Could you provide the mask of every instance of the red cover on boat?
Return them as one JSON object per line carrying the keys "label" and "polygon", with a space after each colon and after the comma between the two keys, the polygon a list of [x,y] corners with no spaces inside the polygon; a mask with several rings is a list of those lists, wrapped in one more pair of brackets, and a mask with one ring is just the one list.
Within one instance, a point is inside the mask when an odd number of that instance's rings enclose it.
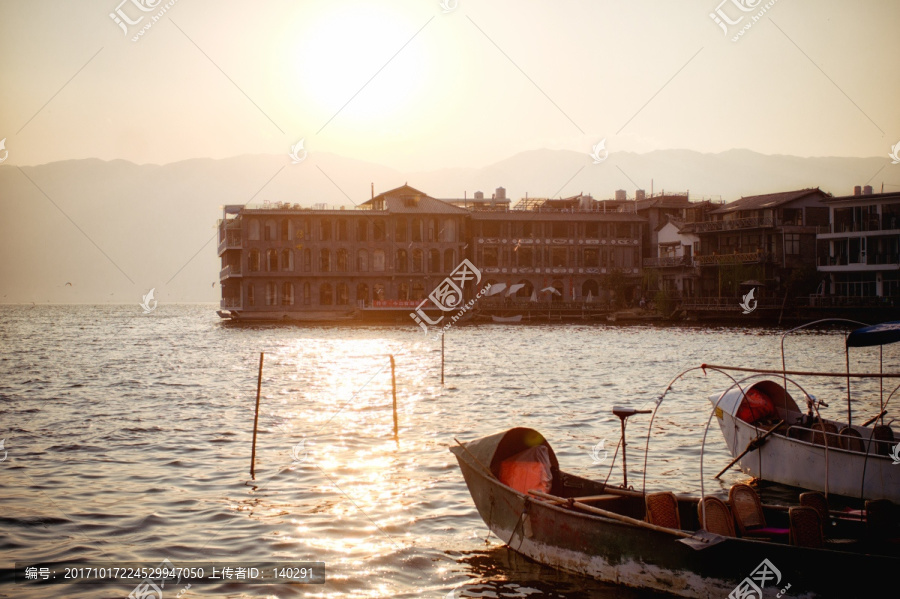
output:
{"label": "red cover on boat", "polygon": [[538,445],[514,455],[501,462],[499,479],[504,484],[526,495],[530,489],[539,490],[545,493],[550,493],[552,481],[551,464],[547,448],[543,445]]}
{"label": "red cover on boat", "polygon": [[746,392],[745,396],[737,412],[737,417],[741,420],[753,424],[759,421],[774,417],[777,415],[774,403],[770,396],[755,387]]}

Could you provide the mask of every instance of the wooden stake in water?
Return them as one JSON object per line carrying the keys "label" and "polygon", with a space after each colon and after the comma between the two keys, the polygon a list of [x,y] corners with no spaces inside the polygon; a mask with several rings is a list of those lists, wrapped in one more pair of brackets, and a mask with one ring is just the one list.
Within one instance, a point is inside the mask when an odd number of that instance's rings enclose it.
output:
{"label": "wooden stake in water", "polygon": [[261,387],[261,380],[263,368],[264,352],[261,352],[260,355],[256,401],[252,443],[251,464],[250,470],[251,478],[255,478],[255,460],[259,410]]}
{"label": "wooden stake in water", "polygon": [[394,435],[398,441],[398,426],[397,403],[396,381],[395,372],[395,360],[393,355],[390,355],[390,358],[392,381],[393,409]]}
{"label": "wooden stake in water", "polygon": [[441,337],[441,382],[442,386],[444,383],[444,371],[445,357],[444,334],[442,334]]}

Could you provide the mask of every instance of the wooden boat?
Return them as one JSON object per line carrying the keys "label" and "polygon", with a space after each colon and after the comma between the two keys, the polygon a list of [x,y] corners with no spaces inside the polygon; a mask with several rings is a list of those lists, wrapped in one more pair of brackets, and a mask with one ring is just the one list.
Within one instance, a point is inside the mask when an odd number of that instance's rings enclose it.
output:
{"label": "wooden boat", "polygon": [[503,316],[491,315],[492,322],[497,323],[517,323],[522,321],[523,315],[519,314],[520,315],[508,316]]}
{"label": "wooden boat", "polygon": [[[491,531],[515,551],[548,566],[626,586],[663,591],[679,597],[701,598],[798,597],[858,597],[861,590],[890,574],[900,563],[895,543],[864,539],[865,524],[859,521],[840,521],[834,528],[840,535],[856,542],[838,545],[841,549],[803,547],[785,543],[717,535],[701,530],[697,498],[676,497],[679,524],[671,527],[648,522],[647,502],[651,495],[589,480],[560,470],[556,456],[544,437],[533,429],[516,428],[452,447],[478,512]],[[535,479],[532,468],[510,474],[509,463],[536,463],[544,474]],[[768,522],[784,524],[786,511],[767,507],[763,509]],[[548,492],[523,488],[522,484],[549,487]],[[529,462],[522,455],[544,456]],[[715,528],[707,517],[707,529]]]}
{"label": "wooden boat", "polygon": [[[852,424],[852,380],[882,377],[886,380],[899,375],[881,372],[867,374],[776,371],[705,365],[712,370],[753,372],[753,374],[733,383],[726,391],[709,397],[727,446],[742,471],[754,477],[787,485],[866,500],[885,499],[900,503],[900,458],[893,431],[883,419],[891,397],[882,397],[879,414],[860,424]],[[847,421],[823,418],[818,410],[829,405],[809,394],[790,377],[801,374],[836,378],[847,382]],[[885,323],[856,330],[849,335],[845,344],[846,348],[879,345],[900,341],[900,323]],[[807,412],[802,412],[788,388],[806,400]]]}

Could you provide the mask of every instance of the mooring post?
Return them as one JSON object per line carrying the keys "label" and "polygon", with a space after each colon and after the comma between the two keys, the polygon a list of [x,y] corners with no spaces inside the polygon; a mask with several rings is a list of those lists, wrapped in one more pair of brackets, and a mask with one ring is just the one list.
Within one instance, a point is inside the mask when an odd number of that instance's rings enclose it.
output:
{"label": "mooring post", "polygon": [[444,375],[445,353],[445,349],[444,340],[445,334],[441,334],[441,384],[444,385]]}
{"label": "mooring post", "polygon": [[251,478],[255,479],[255,460],[258,423],[259,407],[260,403],[261,383],[262,374],[263,370],[264,352],[261,352],[260,355],[256,401],[252,443],[251,464],[250,470]]}
{"label": "mooring post", "polygon": [[398,440],[398,426],[397,403],[396,381],[395,370],[395,360],[393,355],[390,355],[391,372],[392,380],[393,409],[394,435],[396,440]]}

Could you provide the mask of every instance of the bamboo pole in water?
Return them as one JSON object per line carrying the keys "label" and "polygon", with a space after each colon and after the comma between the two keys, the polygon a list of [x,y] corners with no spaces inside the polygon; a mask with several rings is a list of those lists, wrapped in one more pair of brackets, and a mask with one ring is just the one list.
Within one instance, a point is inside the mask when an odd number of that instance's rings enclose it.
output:
{"label": "bamboo pole in water", "polygon": [[398,440],[398,426],[397,403],[396,381],[395,372],[395,360],[393,355],[390,355],[391,372],[392,380],[393,411],[394,435],[396,440]]}
{"label": "bamboo pole in water", "polygon": [[251,478],[255,479],[255,460],[259,410],[261,387],[261,380],[263,368],[264,352],[261,352],[260,355],[256,401],[252,443],[251,464],[250,470]]}

